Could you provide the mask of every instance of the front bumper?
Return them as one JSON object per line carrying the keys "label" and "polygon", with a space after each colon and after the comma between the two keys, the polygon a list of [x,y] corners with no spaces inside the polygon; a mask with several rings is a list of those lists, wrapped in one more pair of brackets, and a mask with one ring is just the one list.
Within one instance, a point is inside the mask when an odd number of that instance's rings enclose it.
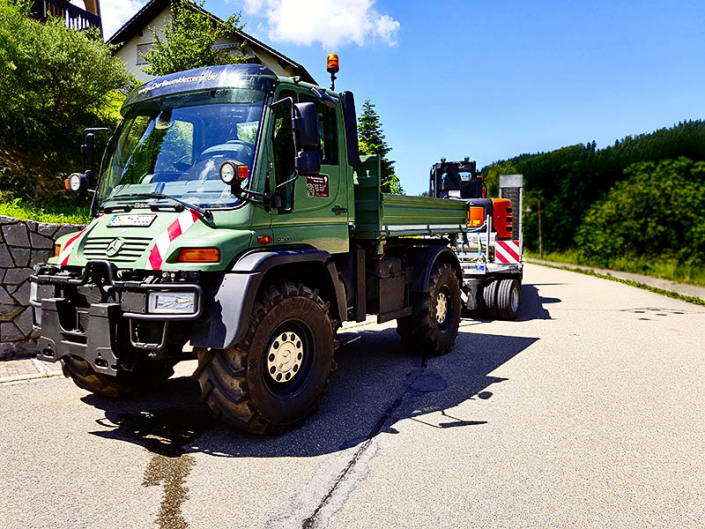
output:
{"label": "front bumper", "polygon": [[[34,310],[35,326],[39,332],[38,345],[38,359],[54,362],[66,356],[73,356],[85,359],[97,372],[115,376],[120,368],[125,368],[139,356],[157,358],[166,349],[170,323],[196,321],[203,314],[203,291],[198,284],[183,281],[163,283],[158,276],[122,281],[115,280],[116,267],[111,262],[91,261],[82,272],[71,272],[53,267],[40,267],[30,280],[36,283],[37,298],[30,301]],[[195,300],[193,312],[188,314],[149,313],[149,295],[154,292],[192,294]]]}

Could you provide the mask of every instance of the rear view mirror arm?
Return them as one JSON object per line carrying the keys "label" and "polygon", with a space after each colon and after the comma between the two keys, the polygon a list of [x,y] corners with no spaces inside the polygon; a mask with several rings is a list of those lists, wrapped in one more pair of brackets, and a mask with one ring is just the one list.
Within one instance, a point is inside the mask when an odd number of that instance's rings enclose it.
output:
{"label": "rear view mirror arm", "polygon": [[295,176],[286,181],[279,184],[275,186],[275,191],[291,183],[296,181],[299,177],[300,176],[297,171],[296,173],[295,171]]}

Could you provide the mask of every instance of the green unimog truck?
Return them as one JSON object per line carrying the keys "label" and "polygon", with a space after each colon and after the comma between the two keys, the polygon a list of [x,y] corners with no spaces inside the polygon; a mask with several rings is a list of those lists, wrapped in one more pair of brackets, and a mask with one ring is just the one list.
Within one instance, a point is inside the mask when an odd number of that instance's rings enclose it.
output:
{"label": "green unimog truck", "polygon": [[31,298],[39,337],[40,360],[62,362],[65,373],[79,386],[97,394],[112,397],[134,395],[169,377],[176,362],[197,355],[199,364],[194,376],[215,416],[237,428],[258,433],[277,431],[302,421],[314,409],[325,390],[334,362],[336,332],[345,321],[363,321],[372,313],[380,323],[397,319],[400,338],[408,348],[435,356],[449,351],[455,343],[463,304],[474,306],[474,293],[463,286],[463,274],[451,243],[467,229],[467,205],[462,201],[386,195],[380,192],[380,158],[359,155],[353,93],[337,93],[290,78],[278,77],[264,66],[248,64],[204,68],[160,77],[141,86],[128,97],[122,110],[124,119],[110,141],[96,183],[89,172],[70,176],[70,189],[92,193],[94,220],[82,231],[57,240],[56,257],[35,269]]}

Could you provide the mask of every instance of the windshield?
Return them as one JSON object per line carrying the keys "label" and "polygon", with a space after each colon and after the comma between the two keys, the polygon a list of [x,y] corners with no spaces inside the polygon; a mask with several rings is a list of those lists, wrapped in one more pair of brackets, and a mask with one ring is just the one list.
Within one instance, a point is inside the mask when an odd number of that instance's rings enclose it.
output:
{"label": "windshield", "polygon": [[187,96],[178,96],[151,101],[130,109],[114,140],[112,154],[100,182],[98,192],[99,205],[103,206],[108,202],[134,202],[135,198],[120,198],[130,194],[145,193],[158,193],[167,194],[201,207],[231,207],[238,203],[229,186],[222,183],[219,172],[222,161],[233,160],[247,165],[252,175],[255,153],[266,94],[256,90],[235,90],[231,89]]}
{"label": "windshield", "polygon": [[461,186],[461,181],[470,181],[474,179],[474,174],[472,171],[454,166],[450,166],[440,175],[440,190],[458,190]]}

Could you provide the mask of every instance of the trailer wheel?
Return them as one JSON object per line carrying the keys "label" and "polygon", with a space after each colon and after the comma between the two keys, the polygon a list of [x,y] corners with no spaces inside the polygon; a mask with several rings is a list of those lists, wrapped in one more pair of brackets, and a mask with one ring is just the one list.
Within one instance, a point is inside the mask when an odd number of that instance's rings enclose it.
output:
{"label": "trailer wheel", "polygon": [[437,356],[448,353],[453,347],[458,334],[462,304],[458,278],[454,270],[447,264],[435,265],[431,274],[428,292],[418,295],[412,302],[412,315],[398,320],[397,331],[404,346],[408,349],[419,353]]}
{"label": "trailer wheel", "polygon": [[121,371],[115,376],[110,376],[98,373],[82,358],[68,356],[61,359],[63,373],[67,378],[71,378],[77,386],[98,395],[111,398],[120,398],[133,397],[151,389],[160,382],[169,378],[173,373],[173,362],[150,362],[142,364],[133,372]]}
{"label": "trailer wheel", "polygon": [[482,290],[482,297],[483,305],[482,309],[489,318],[498,318],[498,300],[497,298],[498,288],[500,281],[494,280],[487,284],[486,284]]}
{"label": "trailer wheel", "polygon": [[238,429],[259,434],[283,432],[286,428],[300,423],[317,408],[320,397],[324,394],[334,362],[334,333],[337,323],[329,317],[329,303],[324,303],[316,290],[312,290],[300,283],[285,282],[266,287],[255,302],[247,335],[243,341],[227,349],[197,349],[198,367],[194,375],[203,390],[201,399],[207,403],[215,417]]}
{"label": "trailer wheel", "polygon": [[520,305],[521,289],[520,282],[515,279],[504,279],[498,282],[497,293],[497,303],[496,308],[497,316],[503,320],[514,320],[518,317]]}

